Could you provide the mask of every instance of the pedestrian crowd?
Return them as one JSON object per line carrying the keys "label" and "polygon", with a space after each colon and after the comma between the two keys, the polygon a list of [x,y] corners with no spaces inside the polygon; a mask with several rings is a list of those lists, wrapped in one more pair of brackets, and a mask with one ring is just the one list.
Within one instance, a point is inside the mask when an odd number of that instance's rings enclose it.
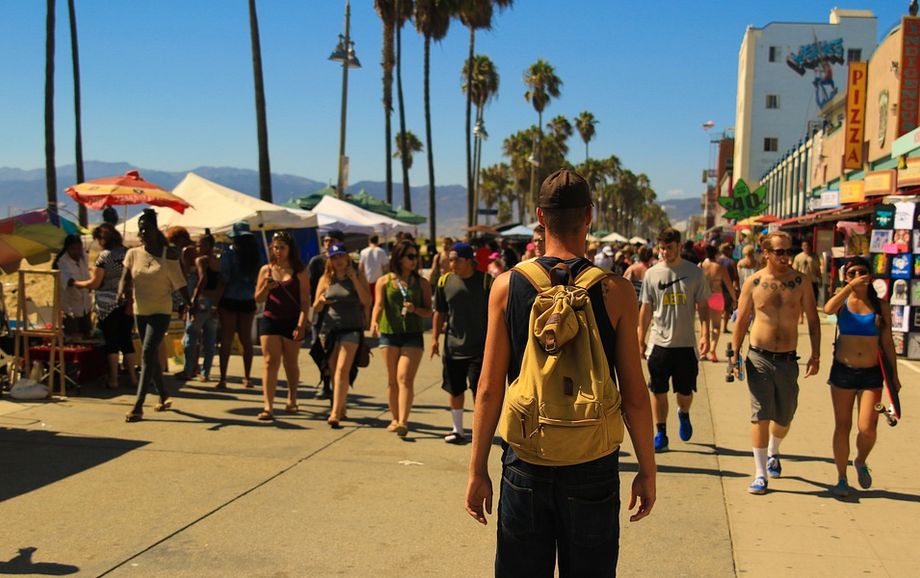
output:
{"label": "pedestrian crowd", "polygon": [[[328,425],[338,429],[347,418],[348,394],[367,358],[366,334],[376,339],[387,372],[388,430],[403,438],[410,432],[415,377],[424,354],[440,360],[450,419],[449,444],[473,444],[465,509],[483,525],[492,510],[492,485],[487,466],[496,430],[503,434],[496,574],[502,576],[550,575],[558,557],[559,574],[614,575],[618,553],[619,447],[623,432],[630,434],[638,467],[629,492],[630,521],[647,517],[655,504],[656,455],[669,451],[670,392],[674,394],[678,437],[683,443],[693,439],[692,408],[700,362],[718,362],[720,337],[730,340],[724,357],[734,378],[745,379],[749,390],[753,476],[748,492],[762,495],[783,472],[781,448],[796,414],[799,386],[798,325],[806,322],[811,354],[804,364],[804,379],[821,373],[819,305],[839,323],[828,380],[835,423],[832,447],[838,482],[831,490],[836,496],[849,496],[848,465],[853,465],[860,488],[872,486],[867,459],[875,443],[878,414],[875,409],[885,377],[900,389],[894,361],[890,306],[872,288],[869,263],[857,256],[843,265],[838,289],[826,296],[827,271],[808,240],[796,243],[785,231],[739,235],[737,244],[717,233],[696,244],[671,227],[660,231],[654,243],[588,243],[594,208],[588,186],[579,175],[561,168],[542,183],[533,236],[518,247],[508,239],[443,239],[440,249],[429,243],[427,274],[419,245],[407,234],[388,244],[372,234],[354,261],[341,230],[325,231],[320,253],[304,264],[296,238],[287,230],[272,234],[265,260],[247,222],[237,223],[228,233],[231,244],[221,249],[208,231],[194,242],[185,230],[159,231],[154,210],[144,211],[139,222],[141,245],[127,250],[115,227],[103,223],[92,232],[102,251],[90,268],[79,239],[69,239],[54,265],[61,270],[68,332],[88,333],[91,310],[102,333],[109,365],[108,387],[118,387],[120,359],[137,396],[126,422],[142,421],[147,391],[159,395],[154,411],[170,410],[173,402],[162,378],[166,365],[160,348],[174,312],[186,321],[180,379],[211,381],[214,355],[219,351],[219,389],[228,388],[227,364],[237,336],[244,363],[243,387],[251,388],[254,318],[264,363],[260,420],[273,421],[281,367],[287,389],[283,412],[298,414],[299,358],[305,339],[319,372],[317,396],[329,400]],[[591,330],[592,380],[615,377],[617,393],[613,409],[584,394],[585,385],[563,376],[557,391],[562,418],[528,417],[526,406],[509,419],[509,404],[534,403],[545,413],[559,409],[538,403],[556,366],[588,351],[567,352],[564,342],[575,325]],[[584,426],[603,422],[606,435],[618,436],[588,461],[569,460],[557,447],[596,446],[601,442]],[[521,402],[516,387],[535,380],[535,401]],[[468,390],[475,404],[471,436],[463,421]],[[856,456],[850,462],[853,407],[857,408]],[[140,373],[135,373],[134,324],[141,339]],[[534,347],[546,357],[536,369],[525,352]],[[428,322],[432,332],[427,349],[424,336]]]}

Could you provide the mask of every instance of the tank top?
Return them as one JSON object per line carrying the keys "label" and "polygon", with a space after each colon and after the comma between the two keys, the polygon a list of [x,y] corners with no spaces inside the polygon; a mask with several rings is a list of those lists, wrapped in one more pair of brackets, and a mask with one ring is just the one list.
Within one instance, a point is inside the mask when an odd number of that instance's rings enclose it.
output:
{"label": "tank top", "polygon": [[421,287],[417,279],[405,288],[407,294],[404,300],[402,291],[394,281],[395,275],[391,273],[384,278],[386,284],[382,315],[378,327],[380,333],[392,334],[409,333],[420,333],[424,331],[424,324],[421,317],[413,313],[408,313],[403,318],[402,311],[404,301],[413,303],[416,307],[420,307],[422,303]]}
{"label": "tank top", "polygon": [[326,298],[335,302],[326,307],[323,325],[324,331],[338,331],[359,330],[363,329],[363,310],[357,290],[353,282],[349,278],[343,279],[333,279],[326,289]]}
{"label": "tank top", "polygon": [[272,319],[281,320],[285,320],[298,319],[301,312],[300,291],[300,283],[298,275],[296,273],[289,279],[280,283],[280,285],[269,291],[264,313],[263,315]]}

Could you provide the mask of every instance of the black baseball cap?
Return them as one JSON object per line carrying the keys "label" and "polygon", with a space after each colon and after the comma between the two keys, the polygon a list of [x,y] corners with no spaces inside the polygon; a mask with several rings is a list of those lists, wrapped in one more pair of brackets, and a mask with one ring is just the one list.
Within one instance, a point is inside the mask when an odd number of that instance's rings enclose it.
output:
{"label": "black baseball cap", "polygon": [[566,209],[583,208],[593,205],[588,184],[580,175],[566,168],[561,168],[550,175],[542,182],[539,207],[543,209]]}

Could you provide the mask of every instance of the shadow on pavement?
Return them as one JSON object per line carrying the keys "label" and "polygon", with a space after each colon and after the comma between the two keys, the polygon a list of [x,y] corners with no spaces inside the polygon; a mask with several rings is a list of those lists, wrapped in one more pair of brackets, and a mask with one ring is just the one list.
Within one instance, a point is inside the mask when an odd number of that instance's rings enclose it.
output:
{"label": "shadow on pavement", "polygon": [[32,562],[32,554],[38,549],[34,547],[27,547],[18,549],[18,555],[5,562],[0,561],[0,574],[61,575],[73,574],[79,571],[79,567],[72,565],[48,562]]}
{"label": "shadow on pavement", "polygon": [[[94,467],[146,445],[149,442],[108,438],[93,438],[68,435],[62,436],[55,432],[39,430],[28,430],[0,427],[0,502],[24,494]],[[0,574],[4,573],[0,566]]]}

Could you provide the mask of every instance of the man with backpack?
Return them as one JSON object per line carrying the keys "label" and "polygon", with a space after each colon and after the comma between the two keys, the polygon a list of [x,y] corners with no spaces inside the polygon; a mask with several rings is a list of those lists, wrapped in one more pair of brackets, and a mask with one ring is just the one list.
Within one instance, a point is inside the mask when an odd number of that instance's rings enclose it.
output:
{"label": "man with backpack", "polygon": [[[545,255],[531,262],[524,262],[495,280],[490,296],[488,329],[482,373],[477,392],[469,482],[466,495],[466,511],[483,525],[492,510],[492,486],[488,471],[488,458],[499,419],[504,443],[495,573],[501,577],[553,575],[558,550],[559,575],[616,576],[619,530],[619,491],[618,458],[624,423],[633,443],[638,469],[631,486],[629,508],[639,507],[629,520],[638,521],[650,513],[656,498],[656,480],[649,399],[645,391],[634,328],[639,321],[634,289],[629,282],[594,266],[581,256],[593,212],[589,187],[582,177],[562,168],[542,182],[537,220],[546,227]],[[513,380],[506,392],[506,379]]]}
{"label": "man with backpack", "polygon": [[678,402],[679,434],[682,441],[690,441],[693,432],[689,412],[696,386],[698,371],[694,317],[698,313],[701,325],[699,344],[699,357],[708,353],[710,330],[708,300],[711,296],[710,284],[699,266],[684,259],[680,251],[680,232],[672,228],[665,228],[658,237],[661,260],[646,272],[640,295],[641,308],[639,317],[638,336],[640,347],[645,347],[646,334],[651,323],[651,336],[644,356],[648,359],[649,387],[652,394],[652,405],[657,432],[654,441],[655,452],[669,451],[667,428],[669,381],[672,385]]}
{"label": "man with backpack", "polygon": [[453,429],[444,439],[447,443],[464,444],[467,440],[463,426],[465,392],[469,387],[474,397],[481,372],[487,325],[489,293],[493,280],[492,276],[477,270],[474,253],[471,244],[460,242],[454,244],[448,253],[451,271],[441,276],[437,281],[435,291],[435,309],[433,321],[430,357],[441,354],[439,340],[442,326],[446,325],[444,345],[442,390],[448,391]]}

